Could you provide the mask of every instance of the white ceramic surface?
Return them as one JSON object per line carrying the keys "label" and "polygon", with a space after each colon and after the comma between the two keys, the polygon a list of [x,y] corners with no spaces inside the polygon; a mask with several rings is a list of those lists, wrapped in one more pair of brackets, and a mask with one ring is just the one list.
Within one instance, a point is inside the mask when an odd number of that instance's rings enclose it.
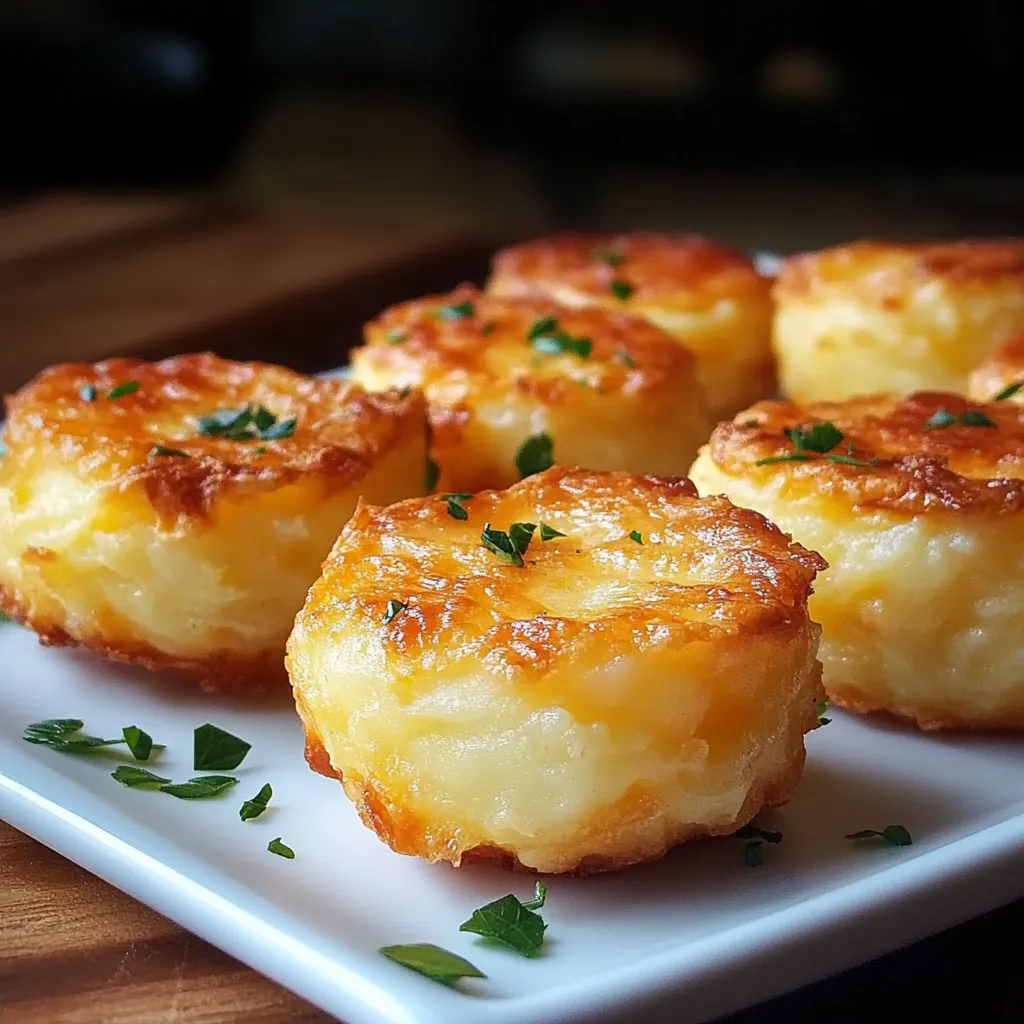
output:
{"label": "white ceramic surface", "polygon": [[[807,773],[792,804],[763,819],[786,836],[757,869],[742,864],[742,841],[725,838],[678,851],[656,865],[587,880],[551,880],[545,915],[550,927],[547,952],[535,962],[483,946],[457,928],[475,907],[511,890],[526,897],[531,881],[486,867],[457,871],[394,855],[360,824],[337,783],[312,774],[303,762],[301,730],[286,700],[256,708],[74,653],[40,648],[33,635],[12,624],[0,624],[0,816],[351,1024],[527,1024],[616,1018],[701,1022],[853,964],[1024,894],[1024,743],[1009,738],[926,736],[841,715],[810,737]],[[196,803],[124,788],[108,776],[119,761],[115,755],[63,755],[20,739],[25,724],[48,717],[81,717],[92,734],[117,735],[123,725],[138,724],[169,748],[151,767],[178,780],[190,777],[192,729],[209,720],[253,743],[236,788],[221,799]],[[379,945],[431,941],[468,957],[490,976],[452,992],[378,956]],[[903,822],[916,838],[910,849],[863,846],[842,839],[848,831]],[[273,810],[257,821],[240,822],[237,808],[268,780],[274,786]],[[294,862],[266,853],[267,842],[278,835],[296,850]]]}

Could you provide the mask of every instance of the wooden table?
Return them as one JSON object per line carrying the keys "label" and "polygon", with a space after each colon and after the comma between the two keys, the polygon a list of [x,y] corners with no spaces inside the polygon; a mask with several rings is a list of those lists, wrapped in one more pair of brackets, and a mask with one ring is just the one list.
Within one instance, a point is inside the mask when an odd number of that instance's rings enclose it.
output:
{"label": "wooden table", "polygon": [[[225,355],[272,359],[313,370],[342,362],[363,321],[389,302],[482,275],[489,245],[462,238],[347,229],[336,224],[272,216],[195,200],[49,197],[0,213],[0,389],[13,389],[48,362],[128,353],[155,356],[210,347]],[[303,1024],[329,1020],[324,1014],[8,826],[0,822],[0,1024]],[[1024,903],[1019,903],[847,974],[730,1018],[731,1024],[786,1024],[814,1020],[837,1024],[934,1021],[1019,1024],[1024,1018],[1024,998],[1020,994],[1020,937],[1024,932]]]}

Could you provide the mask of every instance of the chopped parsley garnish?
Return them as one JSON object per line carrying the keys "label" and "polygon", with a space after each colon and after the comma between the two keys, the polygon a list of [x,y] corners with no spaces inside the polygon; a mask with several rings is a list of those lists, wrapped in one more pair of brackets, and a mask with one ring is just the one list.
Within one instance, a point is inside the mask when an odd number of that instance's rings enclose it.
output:
{"label": "chopped parsley garnish", "polygon": [[189,458],[189,454],[181,450],[164,446],[160,444],[156,444],[149,450],[148,457],[158,457],[162,456],[173,457]]}
{"label": "chopped parsley garnish", "polygon": [[924,429],[928,430],[945,428],[957,425],[972,427],[997,428],[997,424],[984,413],[978,410],[968,410],[957,416],[941,406],[924,424]]}
{"label": "chopped parsley garnish", "polygon": [[451,321],[465,319],[472,317],[475,311],[472,301],[466,301],[461,303],[448,305],[440,307],[436,310],[436,316],[444,320]]}
{"label": "chopped parsley garnish", "polygon": [[517,452],[515,459],[516,467],[522,479],[552,467],[554,463],[553,454],[553,441],[550,435],[545,432],[528,437],[523,443]]}
{"label": "chopped parsley garnish", "polygon": [[273,795],[272,786],[268,783],[263,786],[254,798],[244,801],[239,811],[239,817],[243,821],[259,818],[266,810]]}
{"label": "chopped parsley garnish", "polygon": [[524,565],[523,556],[532,538],[537,525],[530,523],[513,523],[510,527],[508,533],[493,529],[488,522],[481,533],[481,542],[483,546],[506,562],[520,567]]}
{"label": "chopped parsley garnish", "polygon": [[566,535],[547,524],[542,522],[539,528],[540,541],[545,542],[560,537],[565,537]]}
{"label": "chopped parsley garnish", "polygon": [[184,783],[174,783],[160,786],[160,791],[181,799],[205,799],[217,796],[236,784],[239,780],[233,777],[218,775],[207,775],[193,778]]}
{"label": "chopped parsley garnish", "polygon": [[240,765],[251,748],[251,744],[211,724],[207,723],[194,730],[194,769],[198,771],[212,771],[233,770]]}
{"label": "chopped parsley garnish", "polygon": [[843,433],[830,422],[820,422],[807,427],[800,425],[782,431],[797,451],[813,452],[823,454],[832,451],[843,439]]}
{"label": "chopped parsley garnish", "polygon": [[464,521],[468,519],[468,512],[462,503],[474,497],[471,493],[453,493],[442,496],[447,505],[447,511],[450,516],[455,519]]}
{"label": "chopped parsley garnish", "polygon": [[489,321],[480,326],[479,333],[484,336],[488,336],[495,331],[497,325],[493,321]]}
{"label": "chopped parsley garnish", "polygon": [[[84,722],[76,719],[50,719],[28,725],[24,730],[23,740],[38,745],[44,745],[61,752],[76,753],[85,753],[92,752],[104,747],[127,745],[135,758],[139,760],[146,760],[152,752],[166,749],[163,745],[153,744],[151,738],[140,730],[136,731],[148,741],[135,745],[128,738],[129,731],[137,727],[126,727],[121,738],[107,739],[83,734]],[[136,755],[136,748],[141,753]]]}
{"label": "chopped parsley garnish", "polygon": [[879,838],[889,845],[899,847],[912,845],[913,841],[911,835],[904,825],[887,825],[881,830],[866,829],[845,836],[845,838],[852,840],[872,839]]}
{"label": "chopped parsley garnish", "polygon": [[115,400],[131,394],[139,390],[141,386],[141,382],[133,380],[114,387],[108,393],[106,397],[109,400]]}
{"label": "chopped parsley garnish", "polygon": [[132,755],[137,761],[144,761],[148,760],[153,749],[153,742],[150,735],[136,726],[123,727],[122,733]]}
{"label": "chopped parsley garnish", "polygon": [[991,401],[1003,401],[1012,397],[1018,393],[1024,385],[1024,381],[1018,381],[1007,386],[992,397]]}
{"label": "chopped parsley garnish", "polygon": [[763,849],[764,843],[760,841],[749,841],[744,844],[743,853],[744,864],[749,867],[756,867],[763,865]]}
{"label": "chopped parsley garnish", "polygon": [[295,854],[293,850],[281,841],[281,836],[271,840],[267,847],[268,851],[290,861],[295,859]]}
{"label": "chopped parsley garnish", "polygon": [[628,536],[631,540],[638,544],[644,544],[641,532],[636,530],[631,530]]}
{"label": "chopped parsley garnish", "polygon": [[557,330],[558,321],[556,317],[552,316],[545,316],[534,320],[528,331],[528,338],[531,342],[540,337],[551,333]]}
{"label": "chopped parsley garnish", "polygon": [[629,368],[635,368],[636,363],[632,356],[625,349],[617,348],[614,353],[614,358],[623,365]]}
{"label": "chopped parsley garnish", "polygon": [[395,600],[388,600],[383,618],[384,625],[390,624],[400,612],[408,608],[408,604]]}
{"label": "chopped parsley garnish", "polygon": [[401,344],[407,338],[407,332],[402,329],[392,329],[387,332],[385,336],[388,344],[393,345]]}
{"label": "chopped parsley garnish", "polygon": [[461,978],[486,978],[485,974],[467,960],[436,945],[425,943],[386,946],[379,949],[379,953],[395,962],[428,978],[451,987]]}
{"label": "chopped parsley garnish", "polygon": [[[829,454],[824,457],[826,461],[861,468],[872,468],[879,465],[880,460],[877,456],[868,461],[858,459],[849,454]],[[850,448],[852,451],[852,444]]]}
{"label": "chopped parsley garnish", "polygon": [[796,462],[809,461],[811,457],[805,453],[794,452],[782,455],[769,457],[758,460],[754,465],[761,466],[787,462]]}
{"label": "chopped parsley garnish", "polygon": [[634,289],[631,284],[621,279],[618,279],[611,282],[610,289],[613,295],[621,301],[625,301],[629,299],[633,293]]}
{"label": "chopped parsley garnish", "polygon": [[774,844],[778,844],[782,842],[783,836],[781,832],[763,829],[749,824],[737,830],[734,834],[735,837],[746,840],[758,840]]}
{"label": "chopped parsley garnish", "polygon": [[568,332],[560,331],[554,334],[542,335],[533,339],[530,344],[538,352],[549,355],[572,354],[582,359],[587,359],[591,353],[593,344],[591,339],[584,337],[572,337]]}
{"label": "chopped parsley garnish", "polygon": [[434,459],[428,455],[426,458],[425,469],[425,488],[428,492],[432,491],[436,488],[440,474],[440,470],[438,465]]}
{"label": "chopped parsley garnish", "polygon": [[754,419],[749,419],[738,424],[740,427],[748,429],[758,428],[762,425],[761,421]]}
{"label": "chopped parsley garnish", "polygon": [[460,931],[473,933],[513,950],[527,957],[535,957],[540,951],[544,942],[544,935],[547,925],[536,911],[543,907],[546,899],[546,884],[542,881],[537,881],[535,889],[535,898],[524,903],[513,895],[507,895],[474,911],[470,919],[460,925]]}
{"label": "chopped parsley garnish", "polygon": [[293,435],[297,425],[297,417],[281,420],[262,405],[254,405],[250,403],[238,410],[221,409],[200,418],[197,423],[197,433],[207,436],[218,437],[234,441],[246,441],[259,439],[264,441],[284,439]]}
{"label": "chopped parsley garnish", "polygon": [[825,716],[829,708],[829,704],[828,701],[823,699],[816,702],[816,711],[818,718],[818,725],[823,726],[831,723],[831,719]]}
{"label": "chopped parsley garnish", "polygon": [[160,787],[171,782],[169,778],[159,776],[147,770],[131,766],[119,766],[110,776],[128,788],[139,788]]}
{"label": "chopped parsley garnish", "polygon": [[592,352],[592,340],[584,337],[574,337],[564,330],[559,329],[557,318],[553,316],[546,316],[534,320],[528,331],[528,340],[535,351],[547,355],[572,354],[586,360]]}
{"label": "chopped parsley garnish", "polygon": [[974,427],[996,428],[997,424],[983,412],[976,410],[968,410],[960,415],[960,421],[963,426]]}
{"label": "chopped parsley garnish", "polygon": [[94,402],[97,396],[97,391],[95,386],[91,384],[86,384],[81,387],[79,391],[79,395],[82,400],[89,403]]}
{"label": "chopped parsley garnish", "polygon": [[592,254],[593,261],[604,263],[615,268],[625,261],[625,254],[617,249],[611,248],[595,250]]}

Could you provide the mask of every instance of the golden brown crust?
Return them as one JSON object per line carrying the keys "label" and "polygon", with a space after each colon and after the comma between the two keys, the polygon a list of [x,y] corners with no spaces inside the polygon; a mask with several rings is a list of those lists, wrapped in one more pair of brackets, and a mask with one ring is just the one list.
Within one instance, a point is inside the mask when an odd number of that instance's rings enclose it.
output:
{"label": "golden brown crust", "polygon": [[[751,478],[783,474],[794,493],[810,488],[862,508],[880,508],[914,515],[942,511],[977,514],[1015,514],[1024,508],[1024,409],[1007,402],[977,403],[957,395],[922,391],[901,399],[885,396],[868,396],[839,401],[800,405],[785,401],[762,402],[715,429],[709,444],[710,457],[724,473]],[[783,430],[829,421],[843,433],[843,440],[828,454],[870,462],[877,458],[877,465],[855,466],[834,463],[827,455],[809,454],[807,461],[785,461],[757,467],[758,460],[794,454],[794,446]],[[958,419],[954,425],[928,430],[924,425],[942,409]],[[964,425],[958,418],[965,413],[988,418],[996,427]]]}
{"label": "golden brown crust", "polygon": [[838,289],[861,302],[892,310],[903,308],[915,289],[935,280],[955,288],[1004,288],[1009,284],[1024,290],[1024,241],[1013,239],[978,239],[952,242],[898,242],[865,240],[787,258],[781,267],[773,291],[775,300],[781,302],[829,294]]}
{"label": "golden brown crust", "polygon": [[[625,280],[632,288],[629,302],[656,304],[667,309],[705,308],[720,299],[767,291],[768,281],[759,275],[750,259],[736,251],[697,235],[635,232],[622,234],[563,233],[536,239],[503,249],[493,259],[489,290],[525,295],[550,294],[552,287],[565,287],[594,300],[615,302],[611,283]],[[612,252],[622,259],[612,263],[601,256]]]}
{"label": "golden brown crust", "polygon": [[[969,379],[968,392],[971,398],[978,401],[989,401],[1006,388],[1012,385],[1024,383],[1024,336],[1017,336],[1006,342],[972,372]],[[1016,403],[1024,402],[1024,387],[1011,397]]]}
{"label": "golden brown crust", "polygon": [[258,694],[269,692],[285,692],[288,682],[281,651],[263,651],[252,657],[246,657],[231,651],[210,651],[200,658],[181,658],[172,656],[146,643],[136,642],[101,632],[75,637],[69,634],[62,623],[35,612],[17,595],[0,586],[0,611],[34,632],[43,646],[62,647],[81,647],[109,660],[167,674],[199,680],[202,689],[208,692]]}
{"label": "golden brown crust", "polygon": [[[216,500],[225,494],[254,495],[312,477],[322,480],[325,494],[353,486],[380,457],[401,441],[409,420],[394,417],[398,409],[410,414],[424,410],[421,395],[368,394],[349,382],[312,378],[269,364],[231,362],[203,352],[152,363],[131,359],[113,359],[93,365],[67,364],[47,369],[7,400],[8,420],[5,435],[8,477],[40,451],[76,469],[80,476],[122,490],[139,484],[163,522],[205,518]],[[197,434],[197,419],[220,409],[238,409],[249,403],[264,405],[282,421],[295,417],[299,422],[293,437],[245,443]],[[117,399],[106,398],[112,388],[138,381],[138,389]],[[155,444],[185,452],[188,457],[149,456]],[[94,387],[96,400],[84,401],[82,391]]]}
{"label": "golden brown crust", "polygon": [[[400,594],[408,609],[389,624],[383,642],[388,658],[400,663],[429,649],[438,671],[475,650],[491,665],[505,665],[513,674],[521,663],[535,671],[572,656],[573,644],[588,635],[613,640],[649,633],[653,638],[668,622],[681,643],[742,632],[746,635],[806,629],[805,605],[814,575],[826,566],[820,556],[793,543],[761,515],[717,497],[699,498],[689,480],[555,468],[526,479],[505,491],[482,491],[466,502],[468,521],[453,520],[443,499],[410,499],[385,508],[359,506],[323,567],[327,579],[336,563],[344,563],[345,589],[315,587],[303,613],[306,633],[316,633],[319,622],[362,620],[376,627],[384,615],[387,595]],[[648,515],[664,522],[663,532],[649,531],[648,543],[667,542],[671,559],[715,559],[714,581],[696,580],[690,585],[654,584],[647,596],[584,619],[555,617],[523,604],[524,572],[543,576],[553,563],[576,564],[584,575],[608,558],[610,546],[631,554],[634,543],[629,537],[533,539],[523,568],[511,575],[507,564],[481,547],[480,536],[484,523],[506,531],[512,521],[536,522],[561,516],[619,519],[635,508],[638,524]],[[418,544],[415,537],[442,530],[449,542],[443,549]],[[514,618],[495,621],[495,609],[506,603],[519,611]],[[455,578],[458,585],[439,588],[436,580]]]}
{"label": "golden brown crust", "polygon": [[[642,318],[595,308],[567,309],[544,297],[502,298],[489,295],[466,283],[447,294],[428,296],[392,306],[366,326],[367,347],[354,352],[354,360],[371,364],[374,371],[401,385],[427,386],[471,379],[480,387],[510,385],[545,404],[560,405],[579,393],[579,383],[586,383],[604,393],[639,393],[661,385],[668,378],[674,381],[687,378],[695,358],[664,332]],[[558,357],[543,356],[531,345],[529,331],[538,320],[555,317],[558,331],[589,340],[593,346],[585,359],[569,354]],[[460,415],[458,407],[438,401],[432,415],[434,428],[444,428]],[[466,303],[472,306],[472,315],[446,320],[437,311]]]}

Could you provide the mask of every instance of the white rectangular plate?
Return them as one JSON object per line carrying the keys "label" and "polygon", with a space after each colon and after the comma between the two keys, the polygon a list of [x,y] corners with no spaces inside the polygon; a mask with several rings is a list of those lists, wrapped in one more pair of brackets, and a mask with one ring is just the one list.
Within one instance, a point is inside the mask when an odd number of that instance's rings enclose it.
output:
{"label": "white rectangular plate", "polygon": [[[547,908],[549,946],[537,961],[485,947],[457,929],[474,908],[511,890],[525,899],[531,880],[484,867],[457,871],[394,855],[360,824],[337,783],[312,774],[303,762],[301,730],[287,699],[255,707],[74,653],[39,648],[32,633],[0,623],[0,816],[350,1024],[534,1024],[616,1018],[700,1022],[844,968],[1024,894],[1024,807],[1020,741],[1011,738],[930,736],[836,714],[831,725],[810,735],[807,772],[792,803],[761,822],[784,832],[784,842],[767,850],[763,867],[744,866],[741,840],[726,838],[678,850],[658,864],[607,876],[551,881]],[[195,802],[124,788],[110,778],[117,755],[65,755],[21,740],[24,725],[48,717],[81,717],[92,734],[116,736],[124,725],[138,724],[169,748],[150,768],[180,781],[191,776],[192,729],[208,720],[251,741],[253,750],[237,773],[242,783],[221,799]],[[450,991],[378,956],[378,946],[406,942],[433,942],[471,958],[489,977]],[[900,849],[846,842],[845,832],[905,823],[916,843]],[[237,808],[267,781],[275,788],[272,810],[257,821],[240,822]],[[266,843],[278,835],[297,852],[293,862],[270,855]]]}

